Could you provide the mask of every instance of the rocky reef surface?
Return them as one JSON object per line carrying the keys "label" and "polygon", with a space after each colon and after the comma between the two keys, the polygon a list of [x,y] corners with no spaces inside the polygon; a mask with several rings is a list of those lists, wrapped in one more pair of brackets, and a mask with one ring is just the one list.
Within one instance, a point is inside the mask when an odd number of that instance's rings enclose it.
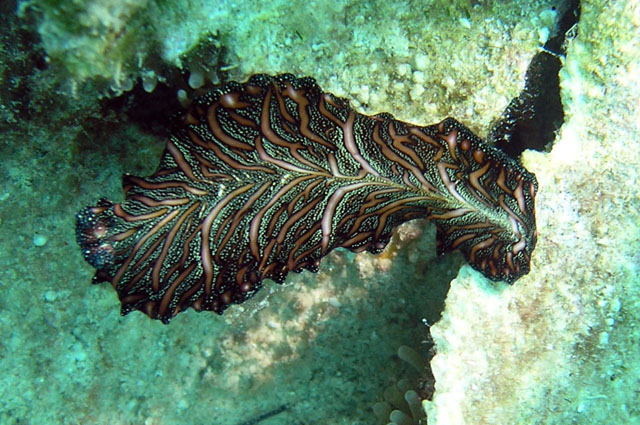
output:
{"label": "rocky reef surface", "polygon": [[624,1],[606,7],[600,2],[583,2],[577,37],[571,43],[560,75],[565,120],[550,153],[524,152],[523,163],[538,176],[537,218],[540,235],[531,273],[512,287],[498,289],[464,268],[452,283],[442,319],[431,328],[438,353],[432,362],[437,387],[433,402],[426,403],[430,424],[469,424],[524,423],[565,424],[636,423],[640,417],[637,392],[632,391],[640,376],[640,350],[637,345],[640,298],[638,241],[640,217],[638,180],[640,127],[638,79],[640,67],[640,41],[637,36],[640,24],[640,4]]}

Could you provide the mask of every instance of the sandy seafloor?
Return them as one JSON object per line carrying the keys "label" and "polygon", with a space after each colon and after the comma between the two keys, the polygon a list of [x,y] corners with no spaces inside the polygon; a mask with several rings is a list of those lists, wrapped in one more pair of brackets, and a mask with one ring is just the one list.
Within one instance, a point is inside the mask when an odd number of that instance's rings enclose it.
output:
{"label": "sandy seafloor", "polygon": [[[168,327],[137,312],[121,318],[116,294],[108,285],[91,286],[92,268],[84,262],[74,236],[74,214],[103,196],[121,201],[120,176],[124,172],[145,176],[155,170],[164,139],[130,114],[131,104],[108,104],[100,99],[167,76],[180,62],[176,59],[208,31],[224,49],[219,63],[230,78],[243,80],[256,71],[314,76],[325,90],[350,98],[353,106],[366,113],[389,112],[406,121],[429,125],[451,115],[482,136],[522,86],[525,69],[554,26],[553,1],[254,2],[92,0],[68,3],[46,0],[2,3],[0,127],[0,424],[213,424],[380,424],[371,407],[383,398],[384,389],[404,379],[417,383],[417,373],[395,353],[404,344],[427,354],[428,325],[438,352],[432,362],[437,388],[432,402],[425,403],[429,424],[640,424],[640,310],[639,253],[640,193],[640,2],[584,0],[576,38],[571,39],[560,76],[565,119],[550,152],[524,152],[523,165],[536,174],[540,185],[536,201],[539,238],[530,273],[511,287],[488,282],[467,266],[460,255],[435,256],[433,227],[426,222],[403,225],[381,256],[335,252],[323,261],[320,272],[291,275],[283,287],[269,282],[253,300],[229,309],[223,316],[190,311],[179,315]],[[197,60],[180,64],[186,75],[199,71]],[[256,419],[273,410],[283,410],[263,420]]]}

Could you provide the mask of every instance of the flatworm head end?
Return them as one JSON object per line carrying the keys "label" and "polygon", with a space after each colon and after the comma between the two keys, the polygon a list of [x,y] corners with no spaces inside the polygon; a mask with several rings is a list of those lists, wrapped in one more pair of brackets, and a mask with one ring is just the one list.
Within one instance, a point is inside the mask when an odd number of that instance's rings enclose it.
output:
{"label": "flatworm head end", "polygon": [[110,201],[104,198],[95,206],[86,207],[76,214],[76,241],[81,248],[84,259],[91,265],[98,270],[103,270],[113,265],[114,259],[114,249],[112,243],[107,237],[111,221],[109,217],[103,213],[114,204]]}

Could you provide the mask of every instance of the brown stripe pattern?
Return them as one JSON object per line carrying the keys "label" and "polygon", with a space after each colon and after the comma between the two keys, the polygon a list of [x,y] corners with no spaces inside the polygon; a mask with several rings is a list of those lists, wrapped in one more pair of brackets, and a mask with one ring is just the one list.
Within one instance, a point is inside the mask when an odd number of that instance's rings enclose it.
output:
{"label": "brown stripe pattern", "polygon": [[282,75],[255,75],[245,84],[231,82],[196,100],[168,141],[157,172],[147,178],[124,176],[125,201],[115,204],[105,199],[77,213],[77,238],[86,260],[97,269],[95,281],[109,281],[119,294],[124,314],[136,309],[165,322],[189,307],[221,313],[232,303],[241,303],[260,289],[264,278],[282,282],[289,271],[317,270],[321,258],[338,246],[354,251],[381,252],[397,225],[419,217],[431,220],[436,224],[439,253],[459,249],[473,267],[491,279],[512,282],[529,271],[530,256],[536,241],[534,199],[537,188],[535,176],[500,151],[485,144],[451,117],[435,125],[421,127],[398,121],[388,114],[366,116],[353,111],[345,100],[321,91],[313,79]]}

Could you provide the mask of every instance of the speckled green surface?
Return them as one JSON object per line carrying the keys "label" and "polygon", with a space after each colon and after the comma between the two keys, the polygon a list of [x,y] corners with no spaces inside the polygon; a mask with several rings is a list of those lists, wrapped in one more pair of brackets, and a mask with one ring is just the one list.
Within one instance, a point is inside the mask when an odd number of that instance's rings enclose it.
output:
{"label": "speckled green surface", "polygon": [[[421,320],[437,321],[449,283],[456,275],[462,260],[457,256],[435,258],[432,226],[417,223],[402,227],[385,254],[379,257],[336,252],[323,262],[320,273],[293,275],[285,286],[268,285],[254,300],[233,308],[223,315],[184,313],[166,327],[138,313],[121,318],[116,294],[107,286],[90,286],[92,270],[82,259],[74,239],[74,213],[102,196],[121,200],[120,175],[152,173],[164,141],[127,117],[127,106],[105,107],[99,97],[124,88],[150,70],[161,79],[181,64],[177,58],[209,31],[227,48],[223,64],[230,78],[243,79],[253,72],[287,72],[315,76],[323,88],[349,98],[365,113],[388,111],[402,119],[429,125],[451,114],[482,135],[522,85],[522,78],[552,19],[549,2],[334,2],[313,6],[295,1],[277,2],[213,2],[104,0],[84,2],[21,1],[16,14],[3,4],[0,79],[0,292],[0,424],[243,424],[286,403],[288,409],[259,424],[376,424],[371,408],[387,385],[413,373],[394,353],[402,343],[419,349],[427,331]],[[635,372],[638,360],[634,327],[638,318],[637,279],[637,217],[624,211],[638,211],[636,195],[620,188],[636,181],[638,174],[616,160],[630,157],[631,144],[638,141],[637,112],[626,105],[637,103],[638,47],[631,36],[640,24],[639,6],[628,0],[605,13],[603,1],[584,2],[584,29],[569,52],[562,93],[573,123],[561,132],[587,142],[588,155],[574,146],[558,155],[570,164],[590,161],[573,184],[565,184],[561,165],[545,167],[546,157],[527,159],[545,188],[538,204],[541,217],[562,216],[554,207],[579,198],[571,217],[614,216],[615,221],[589,219],[568,235],[553,231],[567,222],[545,222],[533,270],[546,270],[528,283],[527,314],[534,318],[561,307],[552,296],[536,304],[536,294],[582,293],[585,285],[595,285],[583,303],[611,302],[595,296],[600,288],[613,287],[621,304],[617,313],[575,317],[571,327],[548,330],[577,348],[559,362],[579,365],[570,376],[531,376],[531,383],[544,390],[543,378],[559,402],[537,423],[597,423],[598,416],[565,413],[627,408],[620,420],[638,421]],[[495,409],[499,423],[513,423],[519,408]],[[531,415],[542,408],[533,396],[524,406]],[[491,348],[491,341],[480,333],[471,341]],[[528,344],[537,344],[535,332],[519,336]],[[480,424],[470,409],[463,423]],[[567,272],[565,264],[573,264],[583,278]],[[498,395],[503,388],[498,380],[490,383]],[[429,423],[450,423],[433,415]],[[485,318],[499,324],[501,315]],[[626,142],[598,144],[605,139]],[[455,360],[442,367],[458,368]]]}

